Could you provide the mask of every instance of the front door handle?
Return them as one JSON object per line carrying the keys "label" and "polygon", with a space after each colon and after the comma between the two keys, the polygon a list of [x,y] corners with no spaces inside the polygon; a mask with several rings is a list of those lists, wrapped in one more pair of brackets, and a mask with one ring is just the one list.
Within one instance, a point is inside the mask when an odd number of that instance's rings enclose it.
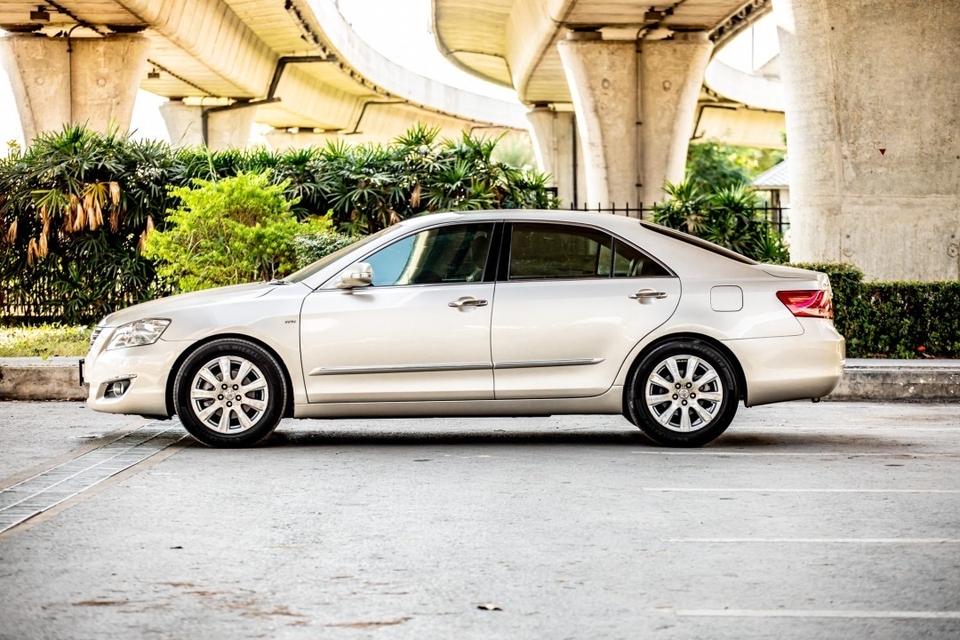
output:
{"label": "front door handle", "polygon": [[663,291],[657,291],[653,289],[642,289],[631,295],[628,298],[638,300],[642,302],[646,301],[663,299],[667,298],[667,293]]}
{"label": "front door handle", "polygon": [[464,296],[448,303],[448,306],[453,308],[474,307],[483,307],[488,305],[488,301],[484,299],[479,299],[469,296]]}

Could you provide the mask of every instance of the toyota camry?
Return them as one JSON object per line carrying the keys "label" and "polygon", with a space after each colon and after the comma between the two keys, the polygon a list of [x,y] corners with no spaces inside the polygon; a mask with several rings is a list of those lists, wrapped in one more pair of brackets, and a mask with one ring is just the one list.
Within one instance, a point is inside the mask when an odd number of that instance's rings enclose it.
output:
{"label": "toyota camry", "polygon": [[515,416],[559,414],[621,414],[657,443],[669,446],[698,446],[710,442],[728,428],[741,402],[746,406],[826,396],[838,382],[844,361],[844,340],[834,328],[830,284],[824,273],[759,263],[690,235],[625,216],[581,212],[503,211],[434,214],[408,219],[335,252],[284,279],[213,289],[155,300],[112,313],[97,325],[83,368],[89,388],[88,405],[98,411],[178,418],[191,435],[208,446],[249,446],[265,439],[284,417]]}

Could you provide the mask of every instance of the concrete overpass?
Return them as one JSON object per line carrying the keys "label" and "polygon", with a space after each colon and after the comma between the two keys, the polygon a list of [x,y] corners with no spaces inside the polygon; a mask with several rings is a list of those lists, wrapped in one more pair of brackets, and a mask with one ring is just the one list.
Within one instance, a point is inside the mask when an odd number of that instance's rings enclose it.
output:
{"label": "concrete overpass", "polygon": [[451,61],[480,76],[515,88],[521,100],[531,106],[530,120],[541,163],[556,177],[562,200],[602,204],[651,203],[662,199],[665,180],[680,180],[700,101],[735,106],[729,101],[701,91],[704,71],[713,50],[770,8],[768,0],[690,0],[653,5],[628,0],[489,0],[479,3],[468,0],[433,0],[437,44]]}
{"label": "concrete overpass", "polygon": [[[706,95],[718,105],[760,104],[773,125],[785,107],[790,158],[792,257],[797,260],[854,262],[872,278],[960,278],[960,64],[960,5],[954,0],[850,0],[838,3],[803,0],[686,0],[650,4],[623,0],[432,0],[437,44],[450,60],[475,74],[515,88],[520,99],[532,107],[530,118],[541,161],[558,178],[562,199],[604,204],[647,203],[661,199],[663,181],[682,178],[688,144]],[[736,77],[730,68],[714,67],[703,90],[704,75],[713,50],[772,6],[775,10],[781,46],[782,86],[756,78]],[[722,95],[710,87],[727,86]]]}
{"label": "concrete overpass", "polygon": [[64,122],[85,122],[103,131],[112,123],[127,128],[137,87],[172,99],[161,108],[174,143],[197,144],[205,141],[213,148],[245,145],[254,121],[272,126],[268,139],[276,147],[301,146],[344,135],[353,141],[390,138],[418,121],[438,127],[447,135],[474,128],[526,129],[522,106],[462,91],[408,71],[384,58],[356,37],[332,0],[7,0],[0,5],[0,27],[9,32],[0,45],[13,84],[26,140],[41,130],[59,128]]}

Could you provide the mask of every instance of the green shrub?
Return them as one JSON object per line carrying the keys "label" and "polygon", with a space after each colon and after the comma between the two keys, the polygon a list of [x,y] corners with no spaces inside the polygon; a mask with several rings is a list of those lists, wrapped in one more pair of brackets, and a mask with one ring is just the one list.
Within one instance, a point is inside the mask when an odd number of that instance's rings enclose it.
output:
{"label": "green shrub", "polygon": [[328,255],[357,241],[357,237],[332,231],[318,233],[297,235],[294,239],[296,258],[298,268],[304,267]]}
{"label": "green shrub", "polygon": [[46,324],[32,327],[8,327],[0,328],[0,357],[37,357],[46,358],[54,356],[82,356],[88,351],[91,328],[79,326],[66,326]]}
{"label": "green shrub", "polygon": [[678,183],[667,183],[665,190],[670,199],[653,206],[653,221],[697,236],[762,262],[777,263],[785,262],[788,258],[788,252],[779,234],[768,222],[759,208],[761,203],[753,190],[745,184],[721,187],[709,193],[704,192],[694,181],[686,179]]}
{"label": "green shrub", "polygon": [[259,280],[269,280],[287,274],[296,268],[295,236],[309,232],[316,233],[330,229],[330,220],[324,217],[299,222],[291,211],[292,202],[287,200],[284,193],[288,183],[270,184],[270,173],[260,174],[244,173],[217,181],[195,179],[193,187],[174,188],[171,192],[182,204],[168,214],[166,230],[153,232],[147,236],[144,254],[158,261],[158,273],[169,280],[182,292]]}
{"label": "green shrub", "polygon": [[960,282],[863,281],[863,273],[852,265],[825,263],[803,263],[794,265],[827,273],[830,277],[834,300],[836,327],[847,339],[847,354],[851,357],[876,357],[909,358],[924,356],[951,358],[960,357]]}

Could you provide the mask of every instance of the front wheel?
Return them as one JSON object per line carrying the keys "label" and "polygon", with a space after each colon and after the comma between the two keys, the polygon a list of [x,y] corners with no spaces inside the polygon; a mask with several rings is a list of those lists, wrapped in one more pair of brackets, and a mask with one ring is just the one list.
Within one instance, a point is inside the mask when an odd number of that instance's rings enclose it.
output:
{"label": "front wheel", "polygon": [[658,346],[643,358],[636,370],[630,384],[627,406],[628,418],[657,444],[675,447],[696,447],[709,443],[723,433],[731,422],[737,410],[740,392],[733,367],[726,356],[705,341],[692,339],[671,341]]}
{"label": "front wheel", "polygon": [[241,447],[256,444],[272,433],[283,416],[287,398],[287,392],[280,363],[269,353],[257,345],[240,339],[224,338],[205,344],[189,356],[176,374],[173,392],[175,410],[182,424],[193,437],[208,446],[221,447]]}

